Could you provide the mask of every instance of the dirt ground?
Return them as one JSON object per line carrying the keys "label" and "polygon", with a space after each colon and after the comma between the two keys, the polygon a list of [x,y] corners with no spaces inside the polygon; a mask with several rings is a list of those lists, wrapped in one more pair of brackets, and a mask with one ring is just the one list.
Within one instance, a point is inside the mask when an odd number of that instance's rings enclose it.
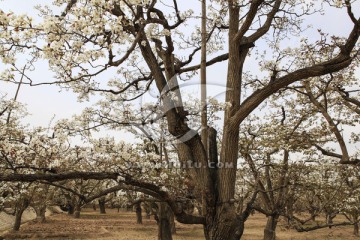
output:
{"label": "dirt ground", "polygon": [[[90,209],[84,209],[80,219],[76,219],[66,214],[58,214],[48,217],[46,223],[42,224],[33,222],[29,222],[23,225],[18,233],[7,232],[3,232],[1,236],[5,239],[90,239],[119,240],[157,240],[157,227],[156,222],[152,219],[150,220],[143,218],[143,225],[136,224],[135,212],[121,212],[119,213],[115,210],[107,209],[107,214],[100,214]],[[286,229],[284,223],[280,222],[277,229],[278,240],[347,240],[358,239],[352,236],[352,226],[331,228],[327,228],[306,233],[299,233],[293,230]],[[260,240],[263,236],[263,231],[266,221],[265,216],[257,214],[250,217],[246,224],[243,240]],[[193,225],[177,224],[177,233],[174,237],[174,240],[197,240],[204,239],[201,226]]]}

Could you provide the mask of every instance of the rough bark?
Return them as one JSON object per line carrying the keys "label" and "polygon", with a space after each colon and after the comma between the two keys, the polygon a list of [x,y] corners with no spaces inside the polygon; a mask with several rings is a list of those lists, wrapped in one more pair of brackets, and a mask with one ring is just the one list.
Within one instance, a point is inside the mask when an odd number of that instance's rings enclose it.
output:
{"label": "rough bark", "polygon": [[239,240],[243,234],[244,226],[244,222],[240,217],[235,214],[235,209],[234,205],[224,204],[223,206],[219,206],[216,210],[216,215],[211,223],[207,222],[204,226],[204,232],[206,240]]}
{"label": "rough bark", "polygon": [[161,202],[160,204],[159,202],[158,216],[159,220],[158,221],[158,240],[172,240],[171,223],[171,210],[168,205],[168,204]]}
{"label": "rough bark", "polygon": [[[233,201],[235,192],[236,166],[238,155],[239,126],[230,126],[229,122],[235,112],[239,109],[240,103],[240,97],[242,77],[242,69],[250,46],[240,46],[240,42],[234,40],[239,30],[239,7],[233,1],[229,1],[229,14],[230,18],[229,25],[229,55],[227,79],[226,85],[229,90],[226,92],[225,101],[231,105],[226,108],[224,116],[224,125],[222,140],[223,139],[220,156],[220,164],[223,164],[223,168],[213,169],[212,176],[216,175],[214,185],[216,186],[215,193],[215,198],[217,202],[215,206],[207,206],[210,207],[215,207],[211,212],[207,211],[206,222],[204,229],[206,239],[227,240],[235,240],[240,239],[243,231],[243,222],[236,214],[236,210]],[[231,167],[226,167],[227,164]]]}

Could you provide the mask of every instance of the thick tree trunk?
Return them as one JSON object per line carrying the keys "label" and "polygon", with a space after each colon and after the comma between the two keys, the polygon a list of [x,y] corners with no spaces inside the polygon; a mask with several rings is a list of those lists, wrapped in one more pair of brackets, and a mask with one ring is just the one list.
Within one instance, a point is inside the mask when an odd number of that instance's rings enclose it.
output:
{"label": "thick tree trunk", "polygon": [[46,220],[46,215],[45,217],[46,209],[46,205],[43,205],[35,207],[36,217],[36,221],[39,223],[44,223]]}
{"label": "thick tree trunk", "polygon": [[159,208],[158,215],[159,219],[158,224],[158,240],[172,240],[172,234],[171,227],[172,229],[171,222],[171,210],[167,203],[159,203]]}
{"label": "thick tree trunk", "polygon": [[243,233],[244,225],[242,220],[236,216],[235,211],[235,207],[226,203],[225,205],[217,207],[217,213],[214,219],[212,219],[209,217],[207,218],[209,222],[204,225],[204,232],[206,240],[239,240]]}
{"label": "thick tree trunk", "polygon": [[135,204],[135,208],[137,220],[137,224],[142,224],[142,214],[141,203],[139,202]]}
{"label": "thick tree trunk", "polygon": [[163,218],[161,218],[159,222],[159,226],[158,239],[161,240],[172,240],[171,226],[170,223],[169,219]]}
{"label": "thick tree trunk", "polygon": [[214,177],[216,201],[215,205],[209,207],[217,210],[207,216],[205,230],[206,239],[217,240],[239,240],[242,236],[244,227],[243,220],[236,215],[236,210],[234,204],[236,173],[236,169],[239,151],[239,125],[233,124],[232,119],[235,113],[239,110],[240,106],[243,66],[250,46],[240,45],[240,41],[235,39],[239,29],[239,7],[236,1],[229,1],[229,53],[228,68],[226,86],[231,91],[226,91],[225,101],[229,104],[224,113],[224,124],[221,149],[220,154],[219,168],[212,174]]}
{"label": "thick tree trunk", "polygon": [[276,238],[276,229],[279,216],[269,216],[267,222],[267,223],[264,230],[264,240],[275,240]]}
{"label": "thick tree trunk", "polygon": [[100,198],[98,201],[99,204],[100,214],[106,214],[105,205],[106,201],[105,198]]}

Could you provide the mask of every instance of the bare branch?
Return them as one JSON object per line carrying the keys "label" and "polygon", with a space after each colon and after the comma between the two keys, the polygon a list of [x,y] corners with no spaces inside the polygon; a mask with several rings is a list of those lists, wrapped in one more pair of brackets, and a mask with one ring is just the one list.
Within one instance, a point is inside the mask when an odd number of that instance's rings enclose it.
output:
{"label": "bare branch", "polygon": [[[337,56],[330,60],[314,65],[310,67],[306,67],[295,71],[277,79],[261,89],[257,90],[244,101],[241,105],[239,109],[235,114],[230,120],[230,124],[234,130],[235,128],[241,124],[244,119],[266,99],[273,94],[279,90],[297,81],[306,79],[327,74],[338,71],[347,67],[350,65],[354,58],[351,53],[355,46],[359,38],[360,32],[360,27],[357,25],[355,25],[346,42],[344,45],[340,46],[341,52]],[[360,22],[360,19],[357,21]]]}
{"label": "bare branch", "polygon": [[236,35],[235,36],[235,41],[241,41],[245,34],[249,29],[258,11],[259,6],[265,1],[262,0],[254,0],[256,1],[252,1],[246,18],[240,29]]}
{"label": "bare branch", "polygon": [[303,84],[310,100],[321,113],[326,120],[329,126],[331,132],[334,134],[341,149],[342,155],[341,162],[345,162],[349,161],[349,156],[346,144],[337,126],[330,115],[326,110],[322,104],[316,99],[311,90],[309,83],[305,82]]}

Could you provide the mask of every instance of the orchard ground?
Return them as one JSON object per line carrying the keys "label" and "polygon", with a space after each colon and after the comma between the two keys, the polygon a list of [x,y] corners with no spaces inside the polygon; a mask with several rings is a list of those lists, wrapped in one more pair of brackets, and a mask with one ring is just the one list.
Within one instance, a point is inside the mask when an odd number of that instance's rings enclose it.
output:
{"label": "orchard ground", "polygon": [[[157,226],[155,220],[143,218],[143,225],[136,224],[136,217],[134,212],[130,212],[120,211],[120,213],[113,209],[107,209],[107,214],[100,214],[92,209],[84,209],[80,219],[76,219],[66,213],[53,215],[47,218],[47,222],[42,224],[33,221],[23,224],[19,232],[15,233],[9,231],[0,233],[4,239],[90,239],[121,240],[129,239],[134,240],[157,240]],[[336,240],[349,239],[358,239],[352,235],[353,226],[334,227],[330,229],[326,228],[310,232],[299,233],[294,230],[285,228],[285,221],[281,220],[277,229],[277,240],[323,240],[327,239]],[[263,231],[266,221],[265,215],[257,214],[253,214],[246,223],[245,232],[242,239],[247,240],[253,240],[262,239],[263,235]],[[200,225],[187,225],[176,223],[177,232],[174,236],[174,240],[197,240],[204,239],[202,229]],[[335,223],[344,220],[340,217],[334,219]]]}

